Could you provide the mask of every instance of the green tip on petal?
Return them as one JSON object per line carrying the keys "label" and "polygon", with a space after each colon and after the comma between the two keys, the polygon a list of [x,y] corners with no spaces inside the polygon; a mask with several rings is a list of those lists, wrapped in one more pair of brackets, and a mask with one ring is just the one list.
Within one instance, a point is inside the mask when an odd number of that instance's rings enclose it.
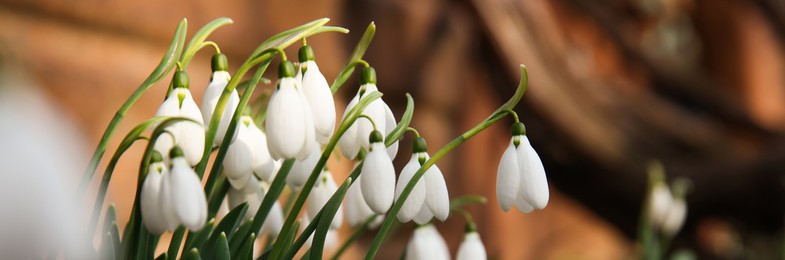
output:
{"label": "green tip on petal", "polygon": [[151,162],[153,163],[162,162],[163,160],[162,154],[157,151],[153,150],[153,152],[151,158]]}
{"label": "green tip on petal", "polygon": [[413,142],[413,146],[412,144],[413,149],[413,153],[418,153],[427,152],[427,144],[424,138],[422,137],[417,137]]}
{"label": "green tip on petal", "polygon": [[383,142],[383,138],[382,133],[377,130],[373,130],[375,131],[372,131],[369,137],[369,139],[370,143]]}
{"label": "green tip on petal", "polygon": [[375,69],[372,67],[365,67],[361,72],[360,84],[362,85],[367,84],[375,84],[377,83],[377,79]]}
{"label": "green tip on petal", "polygon": [[466,224],[465,229],[465,233],[477,232],[477,228],[475,224],[476,223],[470,222]]}
{"label": "green tip on petal", "polygon": [[311,46],[307,45],[303,45],[299,50],[298,56],[301,63],[303,62],[315,60],[314,52]]}
{"label": "green tip on petal", "polygon": [[295,71],[296,71],[291,61],[285,60],[280,63],[279,68],[278,74],[279,78],[294,77],[295,75]]}
{"label": "green tip on petal", "polygon": [[174,146],[170,151],[170,158],[184,157],[184,151],[178,146]]}
{"label": "green tip on petal", "polygon": [[526,135],[526,129],[523,123],[519,122],[517,122],[512,125],[511,130],[513,136],[521,136]]}
{"label": "green tip on petal", "polygon": [[221,53],[217,53],[213,55],[211,62],[211,67],[213,72],[220,71],[228,71],[228,61],[227,56]]}
{"label": "green tip on petal", "polygon": [[173,88],[183,88],[188,89],[189,87],[189,76],[188,76],[187,72],[178,70],[179,71],[175,71],[173,79]]}

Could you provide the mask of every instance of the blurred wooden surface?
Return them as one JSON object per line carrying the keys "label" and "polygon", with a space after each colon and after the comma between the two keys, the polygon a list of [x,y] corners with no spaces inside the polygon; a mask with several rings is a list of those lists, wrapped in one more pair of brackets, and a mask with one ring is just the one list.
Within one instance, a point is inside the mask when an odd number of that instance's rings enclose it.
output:
{"label": "blurred wooden surface", "polygon": [[[236,22],[211,36],[236,65],[259,43],[275,33],[319,17],[332,17],[332,24],[352,29],[350,35],[321,35],[307,41],[314,46],[320,67],[330,80],[338,72],[368,22],[375,21],[379,31],[365,58],[379,71],[379,85],[397,115],[403,110],[405,92],[412,93],[417,104],[414,124],[428,140],[431,153],[480,120],[511,95],[518,80],[518,64],[528,65],[530,88],[518,110],[546,166],[554,194],[548,209],[527,215],[501,212],[495,202],[495,178],[497,163],[509,138],[508,124],[499,124],[472,140],[438,164],[445,173],[452,197],[476,193],[489,197],[489,205],[468,207],[477,221],[490,256],[505,259],[581,258],[590,259],[618,259],[629,255],[645,184],[644,171],[648,160],[662,160],[671,176],[686,176],[694,180],[687,230],[676,243],[696,247],[695,231],[704,218],[721,218],[753,234],[781,232],[785,201],[782,179],[785,157],[785,90],[784,86],[785,6],[776,1],[643,0],[639,1],[612,0],[594,4],[576,0],[542,1],[428,1],[406,0],[362,1],[236,1],[221,4],[210,2],[4,0],[0,2],[0,50],[9,52],[83,127],[88,140],[97,141],[114,112],[158,62],[179,19],[187,16],[191,32],[216,17],[228,16]],[[128,216],[141,146],[134,146],[119,164],[121,172],[109,187],[120,216]],[[110,146],[110,154],[124,132],[154,113],[165,91],[163,83],[146,94],[127,117]],[[209,54],[200,54],[189,69],[194,96],[199,101],[209,76]],[[463,228],[463,220],[453,218],[438,226],[455,253]],[[382,249],[383,258],[397,258],[410,234],[405,228]],[[357,90],[354,79],[338,93],[345,100]],[[346,174],[350,167],[344,162],[332,162],[334,171]],[[403,165],[410,146],[404,142],[396,164]],[[365,252],[356,246],[352,253],[356,256]]]}

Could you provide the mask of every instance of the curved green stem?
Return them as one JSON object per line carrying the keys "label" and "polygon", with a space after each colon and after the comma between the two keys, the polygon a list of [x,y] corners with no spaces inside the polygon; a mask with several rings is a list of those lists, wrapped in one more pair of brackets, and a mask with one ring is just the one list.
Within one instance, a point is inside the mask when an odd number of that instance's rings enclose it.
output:
{"label": "curved green stem", "polygon": [[362,114],[357,117],[359,118],[364,118],[368,120],[372,125],[374,130],[378,130],[374,121],[371,117],[365,114]]}
{"label": "curved green stem", "polygon": [[353,66],[360,65],[360,64],[367,68],[370,67],[369,63],[366,61],[362,59],[357,59],[359,60],[356,60],[351,63],[350,62],[351,66]]}
{"label": "curved green stem", "polygon": [[414,128],[413,127],[409,127],[405,130],[411,132],[415,135],[416,139],[417,138],[421,137],[420,136],[419,132]]}
{"label": "curved green stem", "polygon": [[514,108],[519,102],[525,92],[528,81],[528,75],[525,66],[521,65],[521,80],[515,93],[511,98],[481,123],[458,137],[449,143],[427,160],[411,179],[402,192],[390,211],[388,212],[384,222],[373,242],[365,258],[367,260],[374,258],[391,227],[398,213],[419,179],[423,176],[426,171],[445,155],[467,140],[489,127],[500,120],[509,113],[508,111]]}
{"label": "curved green stem", "polygon": [[200,45],[199,49],[201,49],[205,47],[209,46],[213,47],[216,53],[221,53],[221,51],[219,47],[215,42],[211,41],[205,41]]}
{"label": "curved green stem", "polygon": [[513,116],[515,123],[520,122],[519,118],[517,114],[513,109],[509,109],[507,112],[511,114]]}

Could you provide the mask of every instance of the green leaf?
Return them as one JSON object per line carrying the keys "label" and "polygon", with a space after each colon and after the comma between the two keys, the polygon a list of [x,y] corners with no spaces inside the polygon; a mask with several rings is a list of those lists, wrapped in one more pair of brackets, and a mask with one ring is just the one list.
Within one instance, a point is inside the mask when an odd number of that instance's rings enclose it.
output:
{"label": "green leaf", "polygon": [[196,248],[192,248],[189,252],[182,257],[182,260],[201,260],[201,255],[198,249]]}
{"label": "green leaf", "polygon": [[155,260],[166,260],[168,259],[167,254],[168,253],[165,252],[161,253],[157,258],[156,256]]}
{"label": "green leaf", "polygon": [[207,240],[213,230],[214,222],[215,224],[215,218],[209,220],[203,228],[197,232],[189,234],[189,235],[185,242],[184,251],[186,251],[192,248],[201,248]]}
{"label": "green leaf", "polygon": [[366,29],[360,40],[353,51],[347,63],[343,69],[338,75],[332,84],[331,89],[332,93],[336,93],[340,88],[348,79],[351,76],[355,69],[355,62],[362,59],[374,36],[376,28],[374,23],[372,21]]}
{"label": "green leaf", "polygon": [[348,249],[350,245],[360,237],[368,228],[371,222],[373,222],[379,215],[373,214],[375,215],[370,216],[364,221],[362,225],[355,230],[346,240],[330,259],[335,260],[339,259],[342,254]]}
{"label": "green leaf", "polygon": [[[180,56],[181,55],[185,39],[185,35],[187,30],[187,21],[183,19],[175,31],[174,36],[169,48],[158,65],[148,77],[126,101],[118,110],[107,127],[93,154],[81,181],[78,191],[77,198],[81,198],[86,190],[105,151],[112,136],[127,112],[140,97],[153,85],[159,81],[172,70]],[[128,248],[124,248],[123,252],[128,252]]]}
{"label": "green leaf", "polygon": [[203,255],[205,259],[219,259],[217,260],[231,259],[231,257],[228,243],[226,233],[220,232],[213,244],[208,243],[209,247],[204,248]]}
{"label": "green leaf", "polygon": [[115,223],[116,225],[116,207],[114,203],[111,203],[107,208],[105,214],[103,224],[104,222],[103,231],[104,233],[112,231],[111,230],[112,224]]}
{"label": "green leaf", "polygon": [[210,237],[205,244],[201,248],[201,252],[202,250],[204,257],[210,259],[212,258],[207,256],[215,256],[215,251],[221,235],[225,236],[228,234],[231,236],[236,227],[239,226],[245,215],[248,208],[248,204],[244,202],[239,205],[230,211],[216,226]]}
{"label": "green leaf", "polygon": [[183,237],[185,233],[185,227],[181,224],[175,231],[172,236],[167,252],[167,254],[176,257],[178,254],[182,240]]}
{"label": "green leaf", "polygon": [[272,207],[277,201],[279,196],[285,185],[285,181],[292,167],[295,160],[290,158],[289,160],[285,160],[269,188],[263,199],[259,209],[253,218],[252,225],[249,231],[255,232],[260,230]]}
{"label": "green leaf", "polygon": [[251,232],[248,236],[243,245],[238,252],[236,259],[252,259],[253,249],[256,237],[256,233]]}
{"label": "green leaf", "polygon": [[400,139],[408,128],[411,122],[413,114],[414,108],[414,102],[412,96],[408,93],[406,93],[407,101],[407,105],[404,113],[400,122],[396,126],[385,138],[385,145],[388,146],[392,145],[394,142]]}
{"label": "green leaf", "polygon": [[321,18],[278,34],[270,38],[258,46],[251,57],[256,56],[265,50],[271,48],[285,48],[303,38],[304,37],[313,35],[312,32],[316,31],[320,27],[329,22],[330,18]]}
{"label": "green leaf", "polygon": [[322,26],[308,34],[307,37],[318,34],[326,32],[335,32],[342,33],[346,34],[350,32],[348,29],[342,27],[332,26]]}
{"label": "green leaf", "polygon": [[121,243],[120,239],[118,226],[116,222],[114,221],[113,221],[108,231],[111,236],[112,240],[115,257],[115,259],[119,259],[120,257],[120,253],[119,251],[121,247]]}
{"label": "green leaf", "polygon": [[113,238],[111,233],[107,232],[103,238],[100,251],[100,255],[102,259],[106,259],[111,260],[116,259],[115,256],[115,249],[113,241]]}
{"label": "green leaf", "polygon": [[332,220],[339,209],[346,192],[352,183],[352,179],[348,178],[335,193],[337,196],[332,197],[323,208],[323,212],[322,216],[318,222],[318,225],[315,232],[311,249],[311,255],[312,259],[322,259],[323,250],[327,234],[331,225]]}
{"label": "green leaf", "polygon": [[214,31],[220,27],[228,24],[232,24],[234,22],[229,18],[223,17],[214,20],[204,26],[198,31],[196,33],[185,47],[184,52],[180,60],[181,63],[184,69],[185,68],[201,47],[208,36]]}
{"label": "green leaf", "polygon": [[245,234],[249,234],[249,232],[253,223],[252,219],[247,221],[240,226],[230,237],[229,242],[229,246],[231,255],[238,255],[238,252],[245,239]]}

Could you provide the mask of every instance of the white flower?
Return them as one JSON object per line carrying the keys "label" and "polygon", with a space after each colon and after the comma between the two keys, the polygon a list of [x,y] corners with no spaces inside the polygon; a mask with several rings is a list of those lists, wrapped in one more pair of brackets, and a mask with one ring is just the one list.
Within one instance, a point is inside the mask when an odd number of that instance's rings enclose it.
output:
{"label": "white flower", "polygon": [[476,231],[471,231],[466,233],[465,233],[463,241],[459,247],[456,258],[458,260],[483,260],[487,259],[487,256],[484,244],[482,242],[479,235]]}
{"label": "white flower", "polygon": [[[206,126],[209,126],[217,103],[231,77],[226,68],[216,68],[216,59],[223,59],[224,65],[226,57],[222,54],[216,54],[213,58],[213,71],[210,83],[208,85],[203,96],[201,106],[202,117]],[[235,88],[229,96],[220,119],[213,145],[218,146],[222,143],[230,122],[240,101],[239,96]],[[236,134],[234,138],[238,137]]]}
{"label": "white flower", "polygon": [[366,203],[364,199],[360,188],[361,184],[362,174],[358,176],[358,177],[350,187],[345,197],[345,202],[344,206],[346,211],[346,219],[348,224],[352,227],[356,227],[364,223],[369,217],[375,216],[374,220],[369,224],[369,228],[376,228],[383,222],[383,218],[376,214],[371,209]]}
{"label": "white flower", "polygon": [[[417,183],[412,191],[407,198],[397,216],[400,221],[405,223],[413,219],[419,224],[423,224],[429,221],[434,216],[440,220],[445,221],[449,214],[449,196],[445,180],[438,166],[434,165],[427,170],[423,176]],[[395,190],[395,200],[399,199],[400,195],[417,170],[421,169],[421,164],[428,160],[429,156],[426,151],[426,146],[425,141],[422,137],[418,137],[413,144],[414,152],[412,158],[402,171]]]}
{"label": "white flower", "polygon": [[202,228],[207,219],[207,207],[206,196],[202,187],[201,182],[194,171],[188,164],[183,156],[183,150],[176,146],[172,150],[170,157],[172,158],[172,167],[168,174],[163,176],[162,180],[161,195],[161,205],[168,230],[173,230],[181,223],[191,230],[197,231]]}
{"label": "white flower", "polygon": [[283,61],[279,69],[279,81],[275,90],[271,96],[268,104],[266,122],[267,143],[269,151],[273,158],[278,159],[289,159],[294,158],[303,159],[309,155],[314,142],[313,137],[313,121],[307,101],[303,95],[298,89],[298,84],[294,76],[294,68],[290,61]]}
{"label": "white flower", "polygon": [[[311,218],[315,217],[318,213],[326,204],[333,194],[337,191],[338,187],[329,171],[323,171],[319,177],[308,197],[306,208],[307,215]],[[336,229],[340,228],[343,218],[342,208],[340,205],[331,223],[331,228]]]}
{"label": "white flower", "polygon": [[321,156],[321,152],[318,146],[314,146],[309,156],[303,160],[296,159],[287,177],[286,181],[293,189],[298,190],[302,187],[310,176]]}
{"label": "white flower", "polygon": [[670,209],[661,226],[662,232],[668,236],[672,236],[678,233],[682,227],[686,218],[687,212],[687,207],[686,203],[683,198],[678,198],[672,201]]}
{"label": "white flower", "polygon": [[671,192],[667,185],[664,182],[660,181],[654,184],[651,191],[649,205],[649,217],[654,224],[660,226],[663,224],[668,216],[673,203],[673,197]]}
{"label": "white flower", "polygon": [[236,189],[241,189],[245,186],[247,181],[252,172],[261,178],[265,179],[272,175],[272,172],[275,167],[275,163],[267,150],[266,137],[254,123],[252,118],[248,116],[243,116],[237,126],[238,131],[237,138],[228,148],[226,156],[223,162],[224,172],[231,185]]}
{"label": "white flower", "polygon": [[414,231],[412,237],[407,246],[406,251],[406,260],[433,260],[450,259],[449,250],[442,236],[439,234],[437,229],[433,225],[429,224],[427,225],[419,226]]}
{"label": "white flower", "polygon": [[500,207],[505,211],[509,210],[512,204],[515,204],[518,209],[525,213],[528,213],[536,209],[542,209],[546,207],[549,199],[549,189],[545,172],[541,160],[525,135],[525,131],[522,123],[516,123],[513,127],[513,136],[509,146],[505,151],[500,161],[497,178],[497,197]]}
{"label": "white flower", "polygon": [[272,182],[272,179],[277,171],[276,162],[269,153],[266,134],[258,128],[251,117],[244,116],[242,119],[243,125],[247,126],[249,137],[249,143],[252,149],[253,154],[252,167],[253,172],[263,181]]}
{"label": "white flower", "polygon": [[[370,145],[368,137],[374,128],[370,121],[366,118],[358,118],[346,131],[339,141],[342,153],[346,157],[350,159],[354,159],[362,148],[368,149]],[[381,98],[370,103],[363,111],[362,114],[369,116],[374,122],[376,126],[379,130],[384,132],[385,136],[391,132],[397,124],[393,114],[389,107]],[[363,95],[379,91],[375,83],[375,73],[372,68],[367,68],[363,70],[363,76],[361,81],[365,81],[360,87],[356,96],[349,102],[342,118],[344,120],[348,112],[358,104]],[[397,153],[398,145],[397,141],[387,149],[388,156],[394,159]],[[368,74],[373,74],[372,80],[368,81]]]}
{"label": "white flower", "polygon": [[148,231],[153,234],[160,234],[167,230],[166,220],[164,219],[160,201],[160,195],[162,179],[162,176],[168,174],[168,170],[162,160],[163,159],[159,152],[154,152],[153,159],[150,165],[142,187],[140,196],[141,210],[143,222]]}
{"label": "white flower", "polygon": [[361,189],[364,200],[372,210],[378,214],[385,214],[389,209],[393,202],[395,194],[395,170],[389,156],[386,151],[380,131],[373,131],[369,137],[373,139],[369,152],[366,156],[361,172],[362,177],[361,182]]}
{"label": "white flower", "polygon": [[237,189],[231,186],[228,193],[228,204],[230,209],[234,209],[243,202],[248,202],[248,207],[243,220],[247,220],[254,217],[256,214],[265,195],[265,194],[261,187],[260,182],[250,175],[249,175],[245,185],[242,189]]}
{"label": "white flower", "polygon": [[[280,203],[277,200],[273,205],[268,214],[268,215],[263,224],[261,232],[265,232],[269,234],[274,237],[278,236],[284,224],[283,213]],[[266,185],[263,185],[263,189],[267,190]]]}
{"label": "white flower", "polygon": [[309,104],[314,119],[315,135],[316,141],[322,144],[327,144],[334,130],[336,117],[335,106],[331,90],[327,81],[320,71],[314,59],[313,50],[311,47],[306,45],[300,49],[300,69],[298,70],[296,78],[301,81],[301,89]]}
{"label": "white flower", "polygon": [[[196,122],[181,121],[173,124],[166,128],[167,133],[160,135],[153,148],[161,154],[168,154],[171,149],[174,145],[180,146],[184,152],[187,163],[191,166],[198,164],[201,160],[204,149],[205,134],[201,112],[194,101],[190,92],[187,87],[187,74],[181,71],[177,71],[175,77],[175,86],[182,86],[174,88],[158,110],[155,116],[163,116],[184,117],[192,120]],[[164,161],[169,165],[169,159],[164,155]],[[184,80],[186,83],[177,83]],[[178,80],[182,77],[186,78]]]}

